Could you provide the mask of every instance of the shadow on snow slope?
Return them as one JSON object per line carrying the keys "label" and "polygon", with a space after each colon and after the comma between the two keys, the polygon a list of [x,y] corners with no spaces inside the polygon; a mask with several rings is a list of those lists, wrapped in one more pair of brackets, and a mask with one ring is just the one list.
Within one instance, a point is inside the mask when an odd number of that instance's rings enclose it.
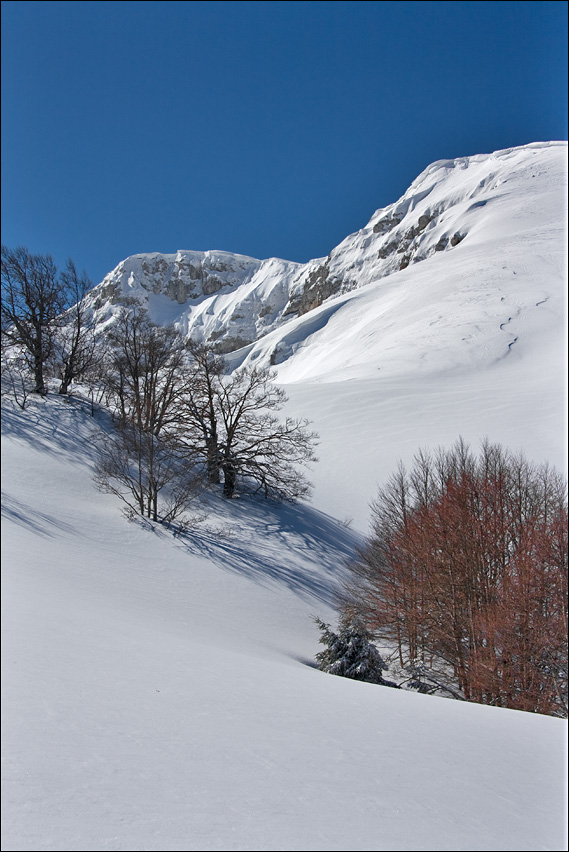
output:
{"label": "shadow on snow slope", "polygon": [[68,533],[75,533],[75,528],[53,515],[35,510],[33,507],[2,491],[1,506],[1,516],[12,522],[29,530],[39,536],[45,538],[55,538],[58,531]]}
{"label": "shadow on snow slope", "polygon": [[221,498],[210,498],[208,507],[224,525],[216,528],[205,524],[202,530],[198,527],[178,539],[178,545],[193,553],[199,553],[226,570],[237,572],[260,584],[279,583],[303,598],[322,602],[332,606],[337,603],[340,584],[347,575],[347,565],[354,557],[355,550],[362,539],[325,514],[305,504],[275,504],[245,495],[227,505]]}
{"label": "shadow on snow slope", "polygon": [[[137,522],[146,533],[150,532],[185,554],[204,557],[222,569],[241,574],[256,583],[267,586],[275,583],[285,587],[301,598],[334,606],[349,563],[362,538],[334,519],[304,503],[278,504],[245,494],[228,502],[214,492],[206,492],[200,506],[208,517],[183,534],[176,535],[157,524],[138,517]],[[33,400],[24,412],[10,404],[3,405],[2,432],[6,437],[27,443],[32,450],[84,469],[88,477],[96,457],[94,432],[111,428],[108,414],[103,411],[91,418],[89,402],[76,398],[67,399],[50,395],[45,400]],[[7,491],[2,496],[2,517],[43,538],[72,535],[81,536],[81,531],[51,512]],[[102,500],[117,500],[110,495],[103,495]]]}
{"label": "shadow on snow slope", "polygon": [[92,438],[96,420],[90,417],[90,403],[77,397],[49,396],[45,398],[33,398],[24,411],[13,405],[2,403],[2,434],[28,443],[34,450],[54,456],[60,456],[65,452],[68,462],[81,465],[90,465],[95,461],[96,451]]}

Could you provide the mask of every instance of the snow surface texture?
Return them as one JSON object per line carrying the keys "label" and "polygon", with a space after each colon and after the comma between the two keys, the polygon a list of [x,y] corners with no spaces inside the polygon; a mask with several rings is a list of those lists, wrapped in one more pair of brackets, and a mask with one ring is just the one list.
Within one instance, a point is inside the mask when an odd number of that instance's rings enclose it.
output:
{"label": "snow surface texture", "polygon": [[[222,332],[222,309],[241,297],[263,266],[274,270],[257,302],[287,298],[272,331],[230,356],[234,363],[274,361],[290,398],[286,413],[309,417],[321,435],[313,504],[278,508],[241,499],[226,503],[211,495],[208,519],[182,540],[156,527],[125,522],[114,497],[97,493],[91,479],[91,432],[104,426],[77,401],[49,398],[22,412],[8,405],[3,424],[3,850],[551,850],[566,849],[566,723],[558,719],[452,701],[335,678],[306,665],[320,648],[312,614],[335,624],[335,602],[348,559],[368,527],[370,499],[400,458],[409,460],[418,447],[452,443],[460,433],[476,446],[483,435],[525,452],[531,458],[564,467],[564,214],[565,146],[553,143],[432,165],[397,204],[376,213],[368,226],[332,252],[329,269],[347,269],[360,258],[360,278],[313,309],[284,316],[286,305],[302,291],[287,290],[286,281],[306,273],[298,264],[195,252],[207,276],[242,276],[209,295],[202,289],[190,307],[158,291],[147,293],[155,321],[175,321],[186,331],[203,308],[203,324]],[[408,267],[373,273],[381,246],[398,228],[403,237],[429,206],[438,214],[415,235]],[[99,311],[110,319],[121,295],[144,292],[134,270],[142,256],[124,262],[126,281],[99,301]],[[435,251],[444,232],[451,237],[462,228],[463,241]],[[413,219],[390,226],[400,212]],[[364,254],[375,239],[373,263]],[[353,516],[351,529],[337,523]]]}

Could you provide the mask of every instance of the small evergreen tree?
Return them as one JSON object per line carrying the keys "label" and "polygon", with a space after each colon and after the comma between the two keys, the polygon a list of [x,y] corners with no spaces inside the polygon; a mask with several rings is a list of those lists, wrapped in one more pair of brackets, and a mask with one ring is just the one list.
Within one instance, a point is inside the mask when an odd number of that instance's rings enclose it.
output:
{"label": "small evergreen tree", "polygon": [[322,634],[319,642],[327,647],[316,655],[320,670],[340,676],[362,681],[395,687],[395,683],[384,680],[383,673],[388,667],[373,643],[371,634],[367,631],[358,616],[348,612],[340,617],[338,634],[331,630],[330,626],[318,618],[314,619]]}

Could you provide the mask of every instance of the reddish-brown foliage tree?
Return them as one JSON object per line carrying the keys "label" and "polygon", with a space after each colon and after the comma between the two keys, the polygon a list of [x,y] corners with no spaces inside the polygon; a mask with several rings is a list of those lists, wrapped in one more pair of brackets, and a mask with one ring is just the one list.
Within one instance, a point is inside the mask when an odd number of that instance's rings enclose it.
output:
{"label": "reddish-brown foliage tree", "polygon": [[567,520],[566,487],[561,477],[548,466],[536,466],[496,445],[484,443],[477,458],[461,440],[451,449],[417,455],[410,473],[401,465],[373,504],[373,533],[354,567],[356,581],[350,591],[366,621],[380,639],[397,643],[401,666],[419,662],[445,669],[468,700],[535,712],[563,715],[567,713]]}

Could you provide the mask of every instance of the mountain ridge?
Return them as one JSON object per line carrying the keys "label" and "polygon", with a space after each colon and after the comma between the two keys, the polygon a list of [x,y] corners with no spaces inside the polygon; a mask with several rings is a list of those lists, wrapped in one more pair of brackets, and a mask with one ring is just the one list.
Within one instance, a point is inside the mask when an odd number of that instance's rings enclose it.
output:
{"label": "mountain ridge", "polygon": [[[208,344],[224,355],[260,346],[259,342],[333,299],[386,279],[395,281],[406,270],[417,271],[419,263],[444,258],[447,270],[458,263],[457,249],[485,242],[489,251],[494,239],[511,242],[520,232],[559,227],[563,222],[561,179],[565,175],[566,142],[543,142],[495,152],[433,162],[415,180],[399,200],[374,212],[366,226],[349,235],[325,257],[302,263],[276,258],[261,260],[220,250],[208,251],[180,250],[174,254],[146,253],[124,259],[92,292],[91,299],[99,324],[111,321],[118,305],[131,296],[146,305],[152,318],[160,324],[173,323],[183,335]],[[262,352],[268,362],[281,363],[284,349],[276,344],[272,353]],[[549,204],[539,204],[546,196],[556,196]],[[498,221],[500,233],[492,234]]]}

